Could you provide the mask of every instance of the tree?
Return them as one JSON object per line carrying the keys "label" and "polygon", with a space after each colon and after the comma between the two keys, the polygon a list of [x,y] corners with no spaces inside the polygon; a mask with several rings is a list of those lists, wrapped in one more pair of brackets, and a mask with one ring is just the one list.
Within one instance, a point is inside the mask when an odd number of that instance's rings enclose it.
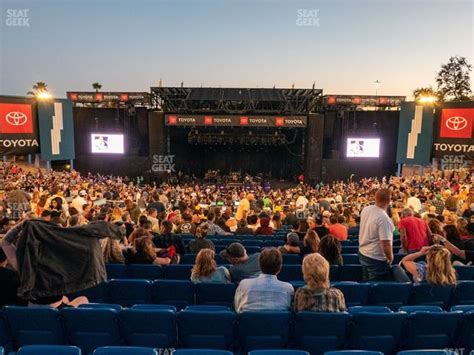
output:
{"label": "tree", "polygon": [[436,97],[438,102],[443,100],[442,96],[440,93],[430,86],[428,87],[414,89],[413,94],[415,101],[418,101],[420,97]]}
{"label": "tree", "polygon": [[471,93],[470,82],[470,74],[472,67],[467,61],[465,57],[455,56],[450,58],[448,63],[441,66],[441,69],[438,73],[436,79],[438,91],[443,99],[447,101],[464,101],[469,100],[469,94]]}
{"label": "tree", "polygon": [[97,92],[102,88],[102,85],[100,83],[96,82],[92,84],[93,89]]}
{"label": "tree", "polygon": [[48,91],[47,86],[48,85],[44,82],[36,82],[32,87],[34,91],[29,91],[28,90],[27,95],[31,95],[36,96],[40,93]]}

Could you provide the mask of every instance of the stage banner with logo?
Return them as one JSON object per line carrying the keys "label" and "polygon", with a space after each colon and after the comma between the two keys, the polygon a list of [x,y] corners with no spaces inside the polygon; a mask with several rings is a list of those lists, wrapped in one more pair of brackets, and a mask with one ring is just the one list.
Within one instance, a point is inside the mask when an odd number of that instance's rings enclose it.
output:
{"label": "stage banner with logo", "polygon": [[74,136],[73,114],[72,103],[69,99],[57,99],[50,101],[38,102],[38,115],[41,149],[41,156],[43,160],[68,160],[75,159]]}
{"label": "stage banner with logo", "polygon": [[433,156],[442,160],[442,164],[445,162],[452,165],[454,160],[456,160],[456,165],[461,158],[462,162],[474,161],[474,102],[467,102],[465,103],[456,103],[441,105],[437,110],[435,121],[435,135],[433,145]]}
{"label": "stage banner with logo", "polygon": [[36,111],[36,103],[34,99],[17,97],[0,96],[0,155],[21,155],[39,153],[39,144],[38,129]]}
{"label": "stage banner with logo", "polygon": [[165,117],[165,124],[168,126],[220,126],[265,127],[275,127],[290,128],[307,127],[307,116],[248,116],[214,115],[191,115],[167,114]]}
{"label": "stage banner with logo", "polygon": [[397,150],[397,164],[430,165],[431,155],[431,148],[433,140],[433,124],[434,118],[433,111],[433,107],[418,105],[414,102],[404,102],[401,106],[399,125],[399,130]]}

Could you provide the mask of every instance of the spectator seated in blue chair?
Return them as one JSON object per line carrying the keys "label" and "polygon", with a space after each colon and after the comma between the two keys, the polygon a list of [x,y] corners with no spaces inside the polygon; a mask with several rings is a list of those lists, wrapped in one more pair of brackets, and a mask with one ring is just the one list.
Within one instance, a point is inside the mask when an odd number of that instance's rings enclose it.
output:
{"label": "spectator seated in blue chair", "polygon": [[301,252],[300,246],[300,242],[298,234],[292,232],[287,235],[286,243],[282,246],[277,249],[283,254],[300,254]]}
{"label": "spectator seated in blue chair", "polygon": [[342,247],[340,241],[330,234],[328,234],[322,238],[319,245],[319,253],[328,261],[330,265],[336,265],[343,266],[343,259],[341,253]]}
{"label": "spectator seated in blue chair", "polygon": [[289,283],[278,280],[276,275],[280,272],[283,262],[281,253],[275,248],[267,248],[262,251],[259,260],[261,271],[262,273],[256,278],[242,280],[237,288],[234,299],[234,305],[237,313],[248,311],[286,311],[290,310],[291,304],[293,298],[294,292],[293,286]]}
{"label": "spectator seated in blue chair", "polygon": [[308,230],[305,235],[304,239],[303,240],[303,246],[299,249],[301,249],[301,255],[303,256],[308,254],[315,253],[319,252],[320,239],[317,233],[313,230]]}
{"label": "spectator seated in blue chair", "polygon": [[128,264],[143,264],[164,265],[168,265],[179,260],[179,256],[176,254],[172,257],[163,253],[161,248],[158,252],[160,256],[157,256],[157,249],[155,249],[150,232],[149,232],[143,228],[138,228],[131,234],[129,238],[132,248],[124,249],[125,262]]}
{"label": "spectator seated in blue chair", "polygon": [[231,283],[230,274],[227,268],[223,266],[218,267],[214,258],[216,253],[211,249],[201,249],[197,255],[195,264],[192,270],[191,279],[193,283],[211,282],[220,283]]}
{"label": "spectator seated in blue chair", "polygon": [[303,267],[303,277],[306,283],[306,286],[298,288],[295,294],[295,300],[294,305],[295,311],[337,312],[341,312],[346,311],[346,307],[344,295],[339,289],[330,287],[329,273],[330,269],[328,261],[321,255],[317,253],[313,253],[306,256],[303,260],[302,269]]}
{"label": "spectator seated in blue chair", "polygon": [[[418,252],[405,256],[401,262],[404,267],[412,276],[415,283],[427,282],[431,284],[443,286],[448,285],[454,285],[456,282],[456,273],[451,261],[451,252],[446,248],[439,245],[432,245],[434,246],[424,247]],[[421,256],[426,256],[426,263],[422,262],[416,262]]]}
{"label": "spectator seated in blue chair", "polygon": [[232,265],[229,269],[232,281],[237,283],[244,279],[257,277],[261,273],[259,260],[260,256],[260,253],[255,253],[249,256],[247,254],[245,247],[240,243],[231,243],[225,250],[221,251],[220,255]]}
{"label": "spectator seated in blue chair", "polygon": [[213,242],[209,240],[205,239],[207,235],[208,230],[208,226],[205,224],[198,227],[197,226],[195,237],[196,239],[189,242],[189,247],[188,245],[189,251],[193,254],[197,254],[201,250],[207,248],[205,249],[210,249],[215,250],[215,247]]}

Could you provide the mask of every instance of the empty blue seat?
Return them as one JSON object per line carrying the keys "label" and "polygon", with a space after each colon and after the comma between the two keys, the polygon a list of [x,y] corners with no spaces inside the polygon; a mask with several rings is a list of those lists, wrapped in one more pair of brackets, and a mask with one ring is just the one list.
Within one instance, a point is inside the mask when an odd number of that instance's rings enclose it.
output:
{"label": "empty blue seat", "polygon": [[376,283],[372,284],[369,290],[369,301],[368,301],[370,305],[377,305],[386,306],[390,308],[395,311],[408,303],[411,292],[412,287],[412,283],[406,283],[387,282],[383,283]]}
{"label": "empty blue seat", "polygon": [[375,351],[355,350],[345,350],[341,351],[330,351],[325,353],[324,355],[383,355],[383,353]]}
{"label": "empty blue seat", "polygon": [[106,268],[107,276],[108,279],[125,279],[129,278],[128,270],[127,269],[127,265],[121,264],[106,264]]}
{"label": "empty blue seat", "polygon": [[233,310],[229,306],[215,305],[190,305],[185,308],[185,310],[197,311],[208,312],[214,312],[229,311]]}
{"label": "empty blue seat", "polygon": [[342,281],[340,282],[336,282],[332,284],[333,287],[338,289],[343,292],[346,304],[347,307],[367,305],[368,301],[369,289],[369,284],[346,281]]}
{"label": "empty blue seat", "polygon": [[229,262],[219,254],[218,255],[218,251],[216,251],[215,258],[214,258],[216,262],[219,265],[226,264]]}
{"label": "empty blue seat", "polygon": [[302,259],[301,261],[301,256],[298,254],[282,254],[283,262],[283,264],[290,265],[301,265]]}
{"label": "empty blue seat", "polygon": [[128,271],[131,279],[138,279],[155,280],[163,278],[163,269],[165,268],[157,265],[147,264],[128,264]]}
{"label": "empty blue seat", "polygon": [[362,280],[362,266],[360,265],[342,265],[344,266],[340,267],[338,280],[341,281],[350,281],[361,282]]}
{"label": "empty blue seat", "polygon": [[69,299],[73,299],[80,296],[85,296],[90,301],[88,302],[96,303],[100,303],[107,302],[108,298],[108,282],[103,282],[95,286],[70,295],[68,295]]}
{"label": "empty blue seat", "polygon": [[454,266],[455,269],[458,277],[458,280],[474,280],[474,266]]}
{"label": "empty blue seat", "polygon": [[123,346],[121,347],[109,346],[107,347],[103,347],[99,348],[94,351],[93,355],[158,355],[158,353],[155,349],[151,348],[137,347],[131,347]]}
{"label": "empty blue seat", "polygon": [[182,264],[194,264],[196,259],[197,254],[186,254],[181,257],[180,262]]}
{"label": "empty blue seat", "polygon": [[122,334],[126,344],[132,346],[148,347],[153,348],[171,348],[175,346],[176,338],[176,330],[175,313],[173,310],[159,309],[135,309],[127,309],[122,311],[119,316]]}
{"label": "empty blue seat", "polygon": [[137,304],[133,306],[132,305],[131,309],[150,310],[169,310],[175,312],[177,311],[176,307],[171,305],[151,304]]}
{"label": "empty blue seat", "polygon": [[81,350],[77,347],[73,346],[59,345],[30,345],[28,346],[21,347],[17,353],[17,355],[81,355]]}
{"label": "empty blue seat", "polygon": [[339,281],[339,273],[341,269],[342,268],[338,265],[330,265],[330,270],[329,277],[332,282]]}
{"label": "empty blue seat", "polygon": [[303,278],[301,265],[283,265],[281,270],[279,274],[277,276],[279,280],[284,281],[303,281]]}
{"label": "empty blue seat", "polygon": [[248,255],[254,254],[255,253],[259,253],[261,251],[261,247],[257,246],[248,246],[250,247],[245,247],[246,250]]}
{"label": "empty blue seat", "polygon": [[232,306],[235,292],[237,285],[232,283],[231,284],[213,283],[199,283],[195,285],[196,299],[196,304],[205,305],[217,305]]}
{"label": "empty blue seat", "polygon": [[453,351],[449,350],[433,350],[429,349],[431,350],[411,350],[401,351],[396,355],[453,355],[457,354]]}
{"label": "empty blue seat", "polygon": [[172,353],[174,354],[172,355],[232,355],[234,354],[230,351],[223,350],[205,349],[178,349]]}
{"label": "empty blue seat", "polygon": [[283,245],[284,244],[283,240],[264,240],[262,246],[265,247],[278,247]]}
{"label": "empty blue seat", "polygon": [[454,289],[453,294],[452,305],[474,305],[474,281],[459,281]]}
{"label": "empty blue seat", "polygon": [[182,309],[189,305],[194,304],[194,287],[192,281],[176,280],[156,280],[152,285],[152,302],[158,304],[164,304],[171,305],[175,306],[178,310]]}
{"label": "empty blue seat", "polygon": [[470,311],[464,314],[458,324],[458,330],[456,336],[455,344],[455,348],[461,349],[465,349],[466,354],[470,352],[474,351],[474,311]]}
{"label": "empty blue seat", "polygon": [[64,335],[60,319],[60,314],[58,310],[50,307],[23,307],[7,306],[2,309],[7,318],[9,327],[11,331],[14,349],[28,345],[62,345],[66,344]]}
{"label": "empty blue seat", "polygon": [[79,308],[95,308],[93,309],[102,308],[109,308],[113,309],[117,311],[121,311],[123,309],[121,305],[117,304],[101,303],[86,303],[88,304],[83,304],[79,305]]}
{"label": "empty blue seat", "polygon": [[384,306],[354,306],[348,308],[348,312],[352,314],[361,313],[390,313],[393,311],[389,308]]}
{"label": "empty blue seat", "polygon": [[289,331],[291,316],[291,312],[244,312],[237,315],[238,322],[237,337],[243,351],[248,351],[256,349],[279,349],[284,348],[288,345],[289,339]]}
{"label": "empty blue seat", "polygon": [[403,306],[399,308],[400,313],[401,312],[411,313],[418,312],[442,312],[444,311],[441,307],[437,306],[425,306],[421,305],[419,306]]}
{"label": "empty blue seat", "polygon": [[125,307],[130,307],[136,304],[142,304],[151,303],[152,296],[151,289],[151,284],[152,284],[150,280],[133,279],[126,280],[109,280],[109,298],[112,303],[120,304]]}
{"label": "empty blue seat", "polygon": [[174,265],[170,265],[163,267],[163,277],[164,279],[173,280],[190,280],[191,272],[193,265],[177,264],[178,265],[172,264]]}
{"label": "empty blue seat", "polygon": [[415,312],[408,315],[404,336],[404,345],[406,349],[444,349],[454,347],[454,343],[457,325],[463,314],[462,312]]}
{"label": "empty blue seat", "polygon": [[466,312],[474,311],[474,305],[455,305],[457,306],[452,306],[450,310],[451,312],[455,311],[459,311]]}
{"label": "empty blue seat", "polygon": [[179,338],[180,342],[180,347],[191,348],[229,349],[234,341],[236,314],[229,310],[211,311],[186,309],[180,312],[177,317]]}
{"label": "empty blue seat", "polygon": [[[262,247],[263,241],[261,240],[249,239],[245,239],[247,240],[242,240],[241,243],[244,247]],[[254,236],[253,238],[255,238]]]}
{"label": "empty blue seat", "polygon": [[8,351],[12,350],[11,338],[9,330],[8,330],[6,318],[4,312],[0,311],[0,348],[2,348],[2,350]]}
{"label": "empty blue seat", "polygon": [[305,312],[297,312],[295,315],[295,325],[294,338],[295,344],[298,349],[302,349],[314,355],[323,354],[326,350],[343,349],[351,316],[345,313]]}
{"label": "empty blue seat", "polygon": [[422,284],[416,285],[413,286],[412,291],[409,302],[409,304],[414,305],[433,305],[441,307],[446,310],[450,302],[454,286],[435,286],[425,283]]}
{"label": "empty blue seat", "polygon": [[342,248],[342,254],[358,254],[359,247],[357,246],[349,246],[343,245]]}
{"label": "empty blue seat", "polygon": [[1,345],[0,348],[0,355],[4,355],[5,351],[4,353],[4,349]]}
{"label": "empty blue seat", "polygon": [[360,263],[358,254],[342,254],[344,264],[351,264],[356,265]]}
{"label": "empty blue seat", "polygon": [[311,355],[308,352],[300,350],[280,350],[276,349],[278,350],[255,350],[248,353],[248,355]]}
{"label": "empty blue seat", "polygon": [[92,353],[94,349],[104,346],[118,346],[123,345],[119,327],[119,314],[116,310],[108,309],[64,308],[60,312],[64,320],[66,335],[69,343],[79,347],[85,355]]}
{"label": "empty blue seat", "polygon": [[407,315],[403,313],[364,313],[352,314],[352,325],[348,339],[346,349],[351,349],[355,350],[362,349],[374,351],[379,351],[385,354],[390,354],[395,352],[399,349],[404,321]]}

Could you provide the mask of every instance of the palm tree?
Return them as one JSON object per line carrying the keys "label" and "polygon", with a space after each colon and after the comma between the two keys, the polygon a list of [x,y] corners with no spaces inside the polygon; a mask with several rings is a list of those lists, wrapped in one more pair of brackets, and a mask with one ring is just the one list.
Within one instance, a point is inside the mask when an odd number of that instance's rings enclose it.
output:
{"label": "palm tree", "polygon": [[32,87],[34,91],[29,91],[28,90],[27,95],[31,95],[35,96],[39,93],[48,91],[47,86],[48,85],[44,82],[36,82]]}
{"label": "palm tree", "polygon": [[96,82],[92,84],[93,89],[97,92],[102,88],[102,85],[100,83]]}

